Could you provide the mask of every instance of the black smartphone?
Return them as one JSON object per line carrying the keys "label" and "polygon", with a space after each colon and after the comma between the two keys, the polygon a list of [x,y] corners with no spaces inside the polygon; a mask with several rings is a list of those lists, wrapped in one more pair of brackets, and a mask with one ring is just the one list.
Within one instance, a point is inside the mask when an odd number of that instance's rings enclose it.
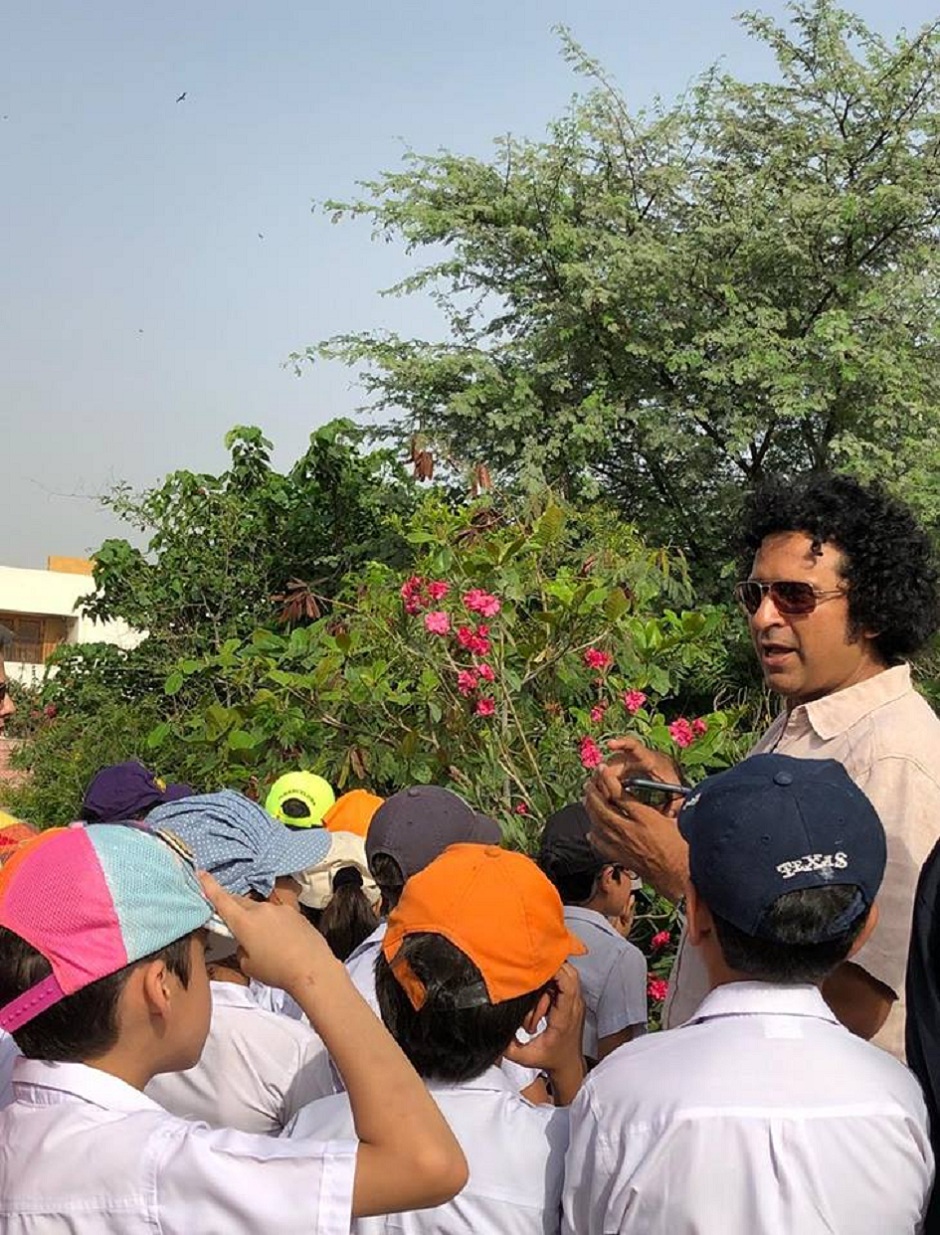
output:
{"label": "black smartphone", "polygon": [[685,797],[691,793],[691,787],[682,785],[668,783],[640,777],[631,777],[623,782],[623,791],[636,799],[643,804],[657,807],[661,806],[666,798],[678,795]]}

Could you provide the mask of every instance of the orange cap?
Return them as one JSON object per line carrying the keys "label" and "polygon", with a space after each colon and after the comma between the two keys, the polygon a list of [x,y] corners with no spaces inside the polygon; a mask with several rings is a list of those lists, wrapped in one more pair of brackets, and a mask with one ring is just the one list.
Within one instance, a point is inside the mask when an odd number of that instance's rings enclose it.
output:
{"label": "orange cap", "polygon": [[355,789],[340,796],[335,803],[323,816],[323,826],[333,832],[350,832],[361,837],[365,837],[374,814],[385,800],[363,789]]}
{"label": "orange cap", "polygon": [[399,953],[405,937],[423,932],[441,935],[463,953],[479,968],[490,1002],[495,1004],[537,990],[556,973],[567,957],[587,953],[584,944],[567,930],[560,895],[535,863],[526,856],[494,846],[454,844],[406,882],[400,901],[390,915],[382,947],[386,960],[417,1011],[428,995],[422,983]]}

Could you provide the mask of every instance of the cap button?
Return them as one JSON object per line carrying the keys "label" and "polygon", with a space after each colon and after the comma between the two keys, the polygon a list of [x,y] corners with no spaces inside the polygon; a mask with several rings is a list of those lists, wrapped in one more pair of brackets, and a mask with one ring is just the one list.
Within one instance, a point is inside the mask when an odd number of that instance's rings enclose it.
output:
{"label": "cap button", "polygon": [[414,798],[420,796],[420,790],[416,787],[411,787],[406,790],[406,795],[410,798]]}
{"label": "cap button", "polygon": [[787,771],[779,771],[774,774],[773,780],[776,785],[787,786],[793,784],[793,774]]}

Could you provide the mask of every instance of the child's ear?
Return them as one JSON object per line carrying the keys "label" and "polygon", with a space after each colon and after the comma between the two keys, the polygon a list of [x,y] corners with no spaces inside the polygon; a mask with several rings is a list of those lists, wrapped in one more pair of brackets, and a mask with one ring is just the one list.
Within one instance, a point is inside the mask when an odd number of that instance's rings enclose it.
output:
{"label": "child's ear", "polygon": [[537,1034],[539,1022],[548,1015],[551,1005],[551,994],[547,991],[542,993],[536,1005],[524,1020],[522,1027],[529,1035]]}
{"label": "child's ear", "polygon": [[141,974],[141,991],[152,1014],[163,1017],[168,1014],[172,1001],[173,977],[163,960],[157,959],[145,964]]}

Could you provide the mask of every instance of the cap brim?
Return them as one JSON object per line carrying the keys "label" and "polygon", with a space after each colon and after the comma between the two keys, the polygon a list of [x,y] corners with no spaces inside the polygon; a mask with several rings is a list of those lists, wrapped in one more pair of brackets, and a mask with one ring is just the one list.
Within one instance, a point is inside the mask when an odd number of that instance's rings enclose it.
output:
{"label": "cap brim", "polygon": [[322,862],[329,853],[333,839],[332,833],[320,827],[301,830],[292,830],[284,826],[283,833],[269,851],[272,872],[275,877],[297,875]]}
{"label": "cap brim", "polygon": [[569,950],[567,956],[582,956],[588,954],[589,949],[580,938],[569,931],[568,936]]}

